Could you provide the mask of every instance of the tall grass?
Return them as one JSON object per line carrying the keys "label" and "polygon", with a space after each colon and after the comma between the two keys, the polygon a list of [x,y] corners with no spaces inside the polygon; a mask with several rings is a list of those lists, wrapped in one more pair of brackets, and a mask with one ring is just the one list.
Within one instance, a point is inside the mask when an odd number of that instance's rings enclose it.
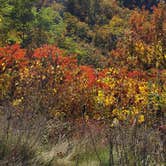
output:
{"label": "tall grass", "polygon": [[42,148],[40,142],[42,129],[45,122],[45,120],[39,116],[36,119],[34,115],[29,121],[27,118],[27,114],[23,114],[17,115],[14,112],[14,110],[10,110],[10,108],[6,109],[0,111],[0,142],[0,166],[51,166],[52,164],[52,159],[50,159],[46,161],[41,158]]}
{"label": "tall grass", "polygon": [[[70,124],[70,122],[64,122],[56,120],[47,121],[43,116],[32,114],[22,113],[24,114],[16,115],[11,109],[5,109],[5,111],[0,110],[0,162],[0,166],[164,166],[166,162],[166,153],[165,144],[166,136],[164,132],[157,127],[153,127],[145,123],[141,124],[130,125],[126,123],[121,124],[119,123],[113,127],[102,125],[94,121],[90,122],[84,121],[81,123]],[[49,148],[45,149],[46,144]]]}

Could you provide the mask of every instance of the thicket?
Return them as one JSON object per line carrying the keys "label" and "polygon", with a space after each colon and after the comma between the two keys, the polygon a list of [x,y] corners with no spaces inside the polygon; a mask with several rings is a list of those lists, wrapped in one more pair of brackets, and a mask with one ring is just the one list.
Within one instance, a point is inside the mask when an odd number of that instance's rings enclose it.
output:
{"label": "thicket", "polygon": [[[1,125],[0,136],[0,159],[3,165],[53,165],[58,164],[57,158],[65,158],[77,164],[85,160],[88,144],[94,152],[93,155],[100,165],[161,165],[165,163],[165,148],[166,90],[166,8],[165,2],[150,1],[146,3],[142,1],[138,4],[133,3],[132,7],[125,1],[118,2],[107,0],[97,0],[79,1],[75,0],[61,1],[46,1],[0,0],[0,96],[0,121]],[[67,149],[64,153],[55,151],[55,155],[44,153],[43,148],[67,141]],[[108,157],[102,159],[98,149],[109,146]],[[82,150],[77,149],[81,144]],[[44,157],[46,155],[51,157],[49,159]]]}

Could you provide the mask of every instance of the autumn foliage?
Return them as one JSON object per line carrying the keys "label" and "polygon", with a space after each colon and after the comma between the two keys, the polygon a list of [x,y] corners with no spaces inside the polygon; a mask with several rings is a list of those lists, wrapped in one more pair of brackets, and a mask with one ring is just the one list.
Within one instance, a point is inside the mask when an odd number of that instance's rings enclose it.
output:
{"label": "autumn foliage", "polygon": [[166,98],[166,0],[149,0],[136,1],[132,0],[69,0],[58,1],[48,0],[41,1],[31,0],[27,1],[19,0],[0,0],[0,125],[0,164],[15,165],[83,165],[161,165],[165,164]]}
{"label": "autumn foliage", "polygon": [[[139,123],[143,123],[144,121],[149,119],[150,116],[162,116],[163,109],[162,107],[166,104],[165,97],[165,83],[161,81],[160,88],[157,84],[145,71],[138,70],[130,71],[124,68],[118,69],[111,67],[106,69],[100,70],[95,69],[89,66],[79,66],[75,57],[65,55],[63,51],[57,47],[52,45],[45,45],[42,47],[34,50],[31,56],[27,56],[27,51],[18,45],[12,45],[0,49],[1,62],[0,65],[1,68],[0,83],[1,92],[0,96],[1,101],[8,99],[18,111],[26,111],[31,112],[35,111],[37,113],[41,112],[49,117],[53,116],[76,119],[81,118],[83,109],[86,108],[85,114],[87,118],[90,118],[102,121],[106,119],[123,121],[129,119],[129,123],[133,123],[134,119],[137,119]],[[158,71],[164,77],[166,71]],[[152,69],[151,74],[156,75]]]}

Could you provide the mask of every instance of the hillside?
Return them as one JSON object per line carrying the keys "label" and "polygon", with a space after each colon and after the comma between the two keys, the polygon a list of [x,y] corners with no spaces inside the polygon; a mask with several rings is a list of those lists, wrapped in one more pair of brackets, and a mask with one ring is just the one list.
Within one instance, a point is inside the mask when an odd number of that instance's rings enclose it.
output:
{"label": "hillside", "polygon": [[162,0],[80,0],[0,0],[0,127],[0,166],[94,166],[121,166],[125,165],[132,166],[155,166],[159,165],[163,166],[166,162],[166,58],[166,2]]}

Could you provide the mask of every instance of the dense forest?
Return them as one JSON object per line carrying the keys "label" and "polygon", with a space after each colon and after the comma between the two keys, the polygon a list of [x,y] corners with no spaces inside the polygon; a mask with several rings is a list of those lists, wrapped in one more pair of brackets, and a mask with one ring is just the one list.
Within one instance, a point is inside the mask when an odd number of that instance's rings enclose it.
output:
{"label": "dense forest", "polygon": [[166,0],[160,0],[0,0],[0,127],[0,166],[108,166],[154,166],[159,165],[163,166],[166,162]]}

